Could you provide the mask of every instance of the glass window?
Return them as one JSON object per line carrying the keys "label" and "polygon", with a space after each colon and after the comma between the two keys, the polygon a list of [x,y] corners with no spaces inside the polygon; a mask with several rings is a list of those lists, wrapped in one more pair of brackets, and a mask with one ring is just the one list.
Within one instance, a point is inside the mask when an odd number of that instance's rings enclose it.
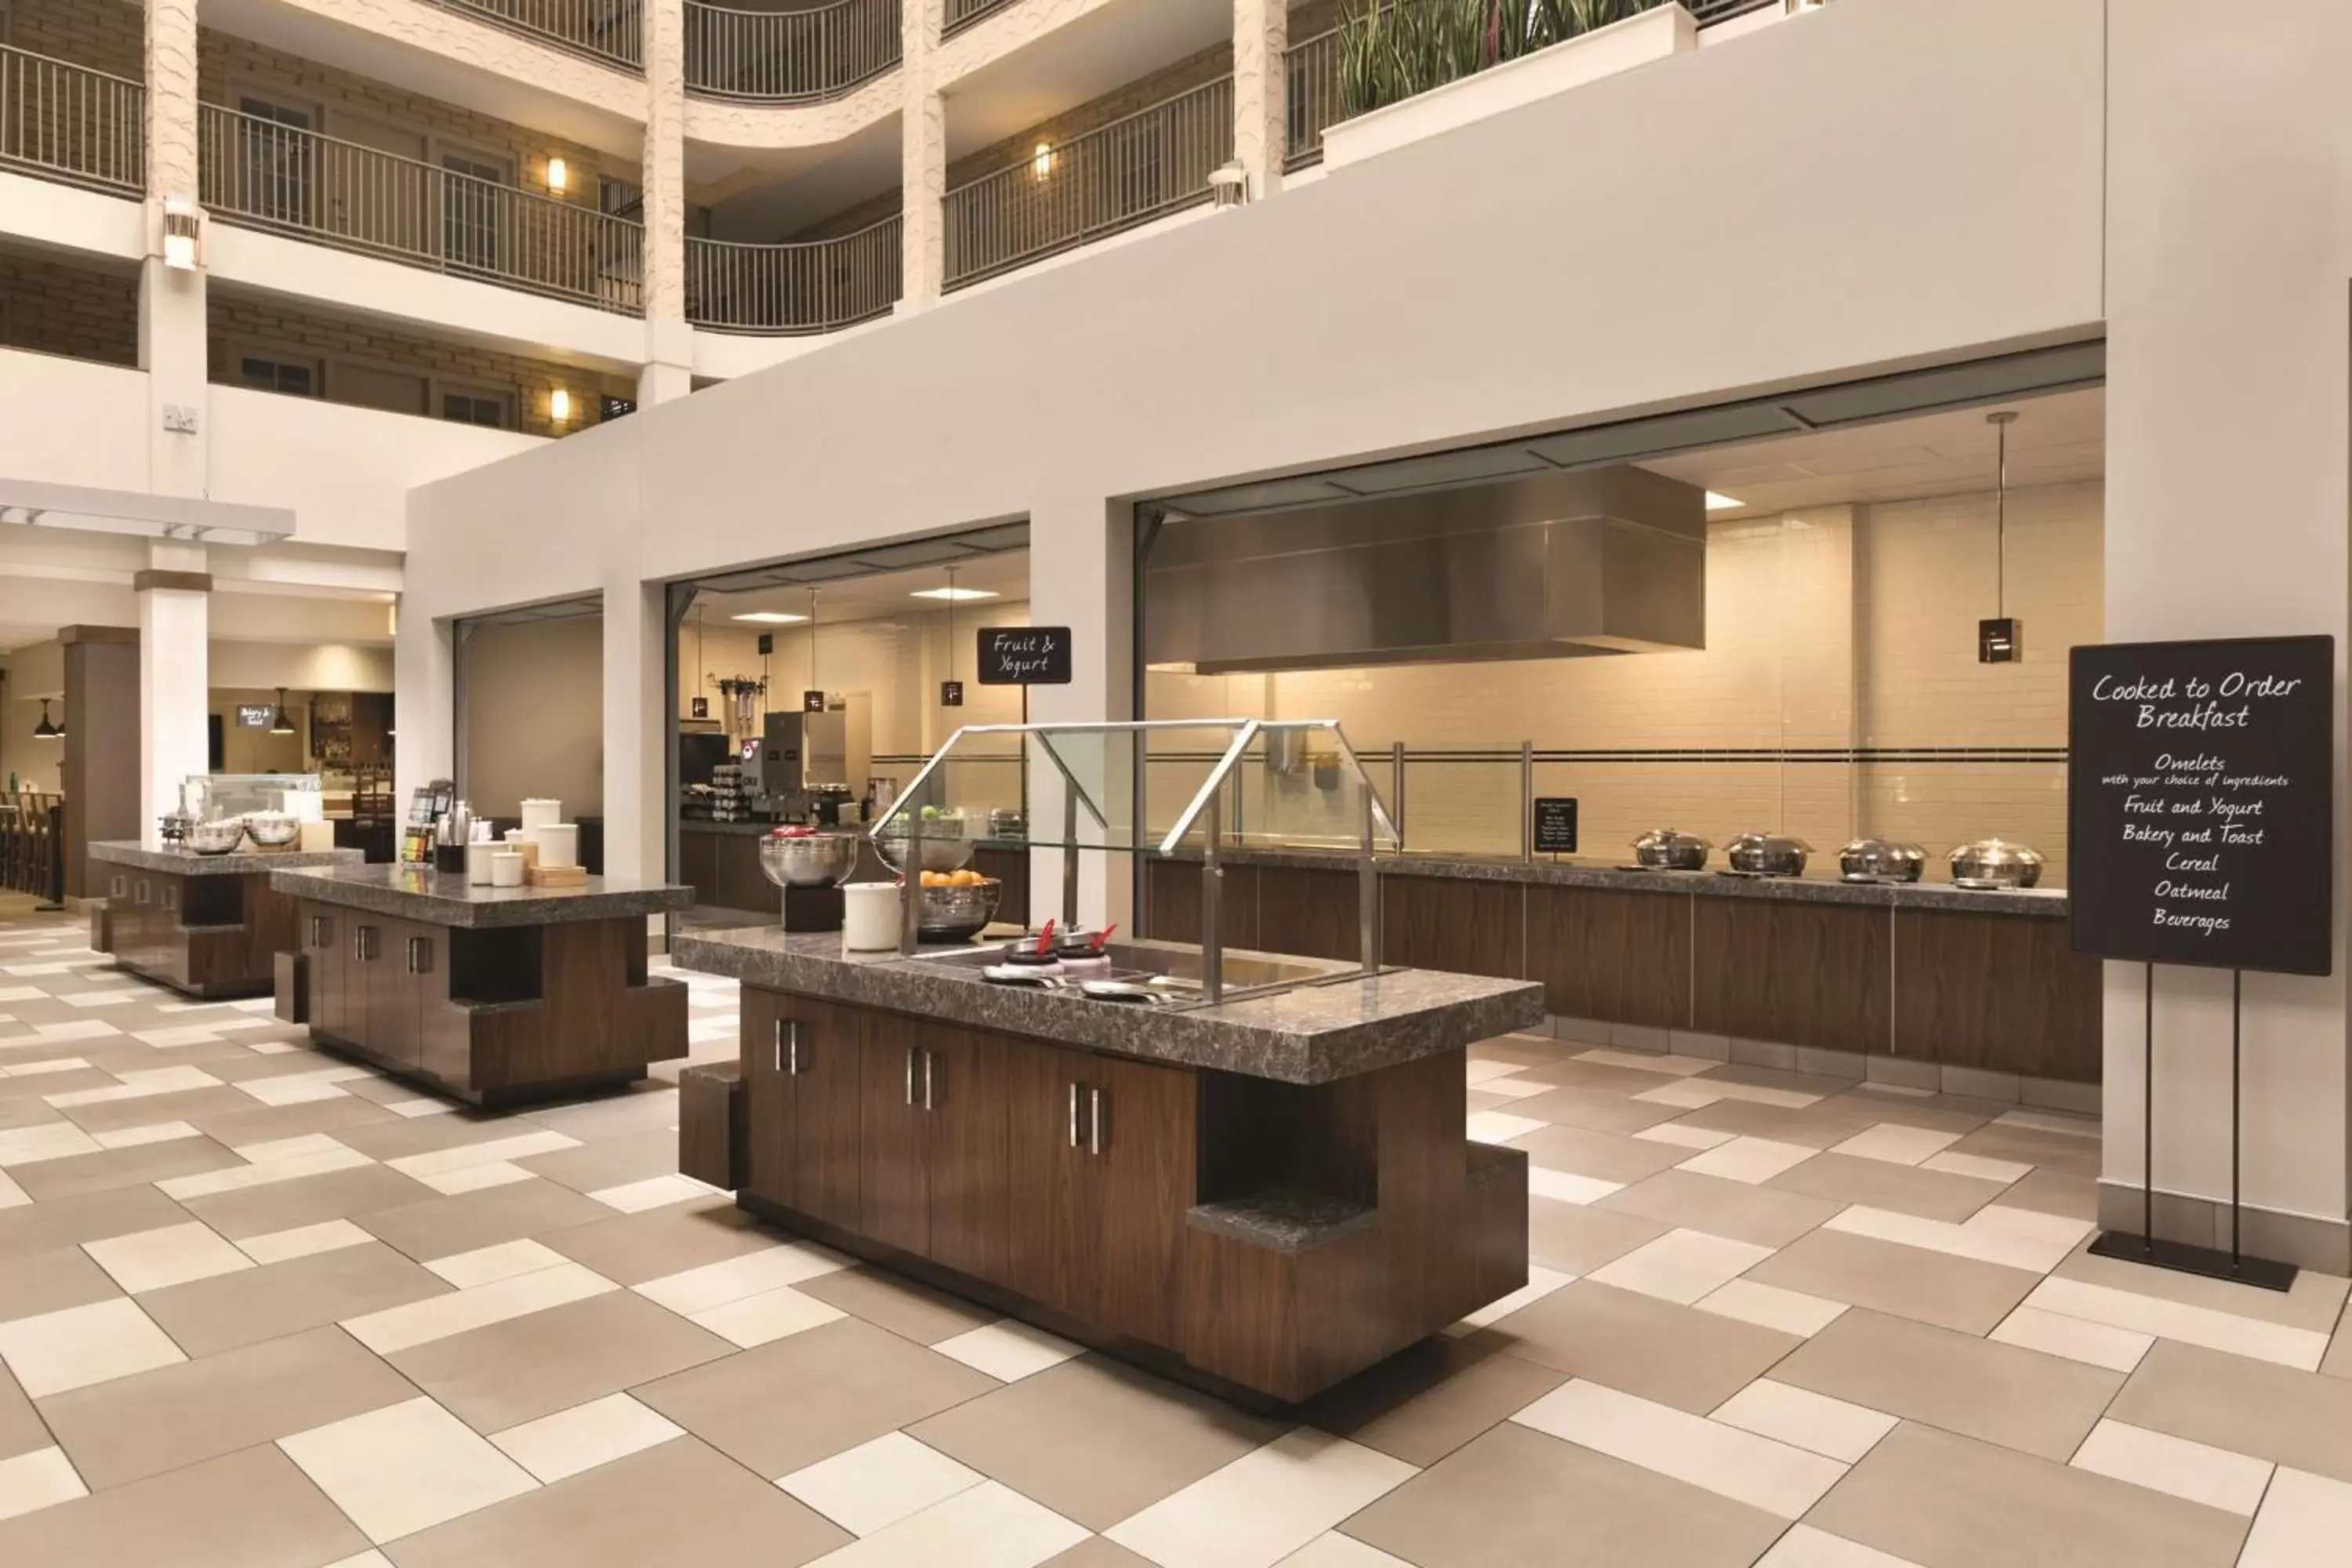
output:
{"label": "glass window", "polygon": [[318,370],[314,363],[248,353],[239,358],[237,383],[248,388],[300,396],[316,396],[318,389]]}
{"label": "glass window", "polygon": [[463,392],[445,392],[442,395],[441,417],[450,421],[497,428],[507,428],[509,424],[508,400],[500,395]]}

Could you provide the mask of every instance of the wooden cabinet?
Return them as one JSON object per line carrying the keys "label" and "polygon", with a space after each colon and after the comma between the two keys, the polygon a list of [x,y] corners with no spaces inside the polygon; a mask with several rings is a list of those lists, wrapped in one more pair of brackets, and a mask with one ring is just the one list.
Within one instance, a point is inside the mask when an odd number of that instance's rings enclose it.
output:
{"label": "wooden cabinet", "polygon": [[1002,1281],[1007,1271],[1004,1081],[1006,1042],[984,1034],[893,1017],[868,1016],[861,1039],[857,1136],[858,1230],[876,1240],[978,1278]]}
{"label": "wooden cabinet", "polygon": [[344,1038],[347,1024],[343,994],[346,962],[341,939],[343,922],[340,912],[311,906],[305,909],[301,923],[307,1016],[315,1033]]}
{"label": "wooden cabinet", "polygon": [[861,1040],[857,1017],[835,1006],[746,988],[741,1005],[742,1074],[746,1100],[747,1187],[756,1194],[845,1228],[858,1225]]}

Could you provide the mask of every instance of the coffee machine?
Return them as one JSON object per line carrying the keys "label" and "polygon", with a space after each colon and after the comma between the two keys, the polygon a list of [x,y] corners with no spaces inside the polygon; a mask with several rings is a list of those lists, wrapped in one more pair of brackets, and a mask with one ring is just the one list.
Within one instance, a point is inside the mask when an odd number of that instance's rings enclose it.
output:
{"label": "coffee machine", "polygon": [[871,703],[867,692],[828,692],[824,711],[771,711],[765,715],[761,734],[744,763],[747,789],[762,800],[768,816],[804,822],[827,805],[837,814],[839,799],[855,798],[855,791],[863,785],[871,764]]}

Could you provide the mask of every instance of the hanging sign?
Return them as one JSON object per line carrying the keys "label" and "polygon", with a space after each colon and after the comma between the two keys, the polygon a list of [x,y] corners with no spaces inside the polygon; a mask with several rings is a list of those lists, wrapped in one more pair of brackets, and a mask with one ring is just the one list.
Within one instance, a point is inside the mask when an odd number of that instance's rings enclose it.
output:
{"label": "hanging sign", "polygon": [[1533,847],[1537,853],[1574,854],[1578,848],[1578,801],[1574,798],[1537,798],[1533,803]]}
{"label": "hanging sign", "polygon": [[826,711],[825,693],[822,690],[809,689],[803,692],[803,712],[812,714],[818,714]]}
{"label": "hanging sign", "polygon": [[1071,636],[1069,627],[1024,626],[983,628],[978,632],[979,679],[982,685],[1065,685],[1072,682]]}
{"label": "hanging sign", "polygon": [[275,710],[270,704],[238,704],[236,712],[236,726],[241,729],[268,730],[273,721]]}
{"label": "hanging sign", "polygon": [[964,683],[960,680],[942,680],[940,687],[940,705],[944,708],[959,708],[964,705]]}
{"label": "hanging sign", "polygon": [[2071,652],[2069,742],[2069,895],[2074,950],[2113,959],[2324,975],[2332,968],[2333,638],[2323,636],[2088,646]]}

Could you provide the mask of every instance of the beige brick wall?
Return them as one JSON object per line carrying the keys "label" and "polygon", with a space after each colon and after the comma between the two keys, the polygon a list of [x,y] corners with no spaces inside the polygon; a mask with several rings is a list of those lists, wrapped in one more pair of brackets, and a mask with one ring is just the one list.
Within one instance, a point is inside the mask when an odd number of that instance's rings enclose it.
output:
{"label": "beige brick wall", "polygon": [[0,252],[0,345],[135,367],[138,354],[137,284],[133,276]]}
{"label": "beige brick wall", "polygon": [[0,8],[0,40],[25,50],[137,80],[143,76],[143,24],[142,8],[118,0],[5,0]]}
{"label": "beige brick wall", "polygon": [[[375,325],[290,310],[275,304],[214,292],[208,301],[209,371],[215,382],[235,382],[233,355],[257,347],[323,363],[325,397],[338,402],[337,365],[370,365],[423,374],[431,378],[436,409],[443,385],[508,393],[514,398],[519,431],[550,437],[572,434],[594,423],[598,395],[634,396],[634,384],[625,378],[523,358],[458,342],[427,339]],[[550,419],[550,397],[558,386],[569,392],[573,405],[572,418],[560,428]]]}

